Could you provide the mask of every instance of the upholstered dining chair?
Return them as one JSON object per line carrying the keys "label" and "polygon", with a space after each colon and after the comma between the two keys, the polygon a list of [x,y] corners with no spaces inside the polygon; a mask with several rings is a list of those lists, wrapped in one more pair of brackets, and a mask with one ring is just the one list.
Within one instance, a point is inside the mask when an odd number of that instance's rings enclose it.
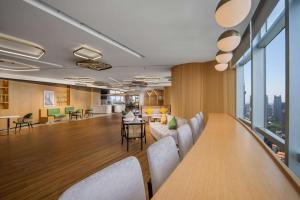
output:
{"label": "upholstered dining chair", "polygon": [[199,120],[195,117],[194,116],[191,120],[190,118],[190,124],[193,136],[193,140],[195,144],[200,135],[200,124]]}
{"label": "upholstered dining chair", "polygon": [[162,138],[155,143],[151,145],[150,146],[147,150],[147,154],[149,166],[150,175],[151,179],[152,190],[153,194],[155,194],[159,188],[165,181],[177,166],[178,165],[180,161],[178,152],[174,139],[170,136]]}
{"label": "upholstered dining chair", "polygon": [[26,125],[30,128],[33,128],[32,121],[32,116],[33,114],[31,113],[29,113],[25,115],[24,116],[19,118],[15,121],[12,123],[15,123],[15,133],[18,127],[20,132],[20,129],[21,131],[22,126]]}
{"label": "upholstered dining chair", "polygon": [[204,128],[204,121],[203,114],[204,113],[201,112],[197,113],[195,117],[197,118],[200,124],[199,130],[200,128],[200,134],[201,134]]}
{"label": "upholstered dining chair", "polygon": [[115,163],[92,175],[84,179],[72,186],[63,193],[59,198],[59,200],[113,200],[146,200],[143,177],[141,169],[139,162],[135,157],[131,156]]}
{"label": "upholstered dining chair", "polygon": [[193,136],[192,131],[189,125],[187,124],[185,124],[183,125],[177,129],[178,135],[178,141],[179,151],[180,159],[183,160],[183,159],[190,149],[192,148],[193,144]]}

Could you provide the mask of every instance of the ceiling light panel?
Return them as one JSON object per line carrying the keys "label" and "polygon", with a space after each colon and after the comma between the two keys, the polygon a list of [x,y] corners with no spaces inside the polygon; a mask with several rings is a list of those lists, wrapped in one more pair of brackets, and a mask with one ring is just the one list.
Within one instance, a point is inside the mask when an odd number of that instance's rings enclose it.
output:
{"label": "ceiling light panel", "polygon": [[15,37],[1,33],[0,34],[0,52],[2,52],[8,54],[20,56],[35,59],[39,59],[44,55],[45,51],[43,48],[36,44],[29,41],[25,40]]}
{"label": "ceiling light panel", "polygon": [[241,41],[241,37],[239,33],[240,32],[238,32],[234,30],[228,30],[221,34],[219,38],[218,37],[217,45],[219,49],[220,50],[226,52],[231,52],[235,49],[237,48]]}
{"label": "ceiling light panel", "polygon": [[0,70],[9,71],[19,72],[32,71],[39,71],[39,67],[34,66],[19,62],[14,61],[12,60],[4,59],[0,59]]}
{"label": "ceiling light panel", "polygon": [[216,64],[215,67],[216,70],[219,71],[224,71],[228,68],[228,64]]}
{"label": "ceiling light panel", "polygon": [[102,58],[103,56],[100,51],[99,51],[95,49],[90,48],[90,47],[83,46],[79,48],[74,51],[73,54],[78,57],[91,60],[96,60]]}
{"label": "ceiling light panel", "polygon": [[23,0],[26,2],[31,5],[44,11],[68,23],[92,35],[114,46],[131,54],[139,58],[144,58],[144,55],[143,55],[132,49],[131,49],[125,45],[122,44],[111,38],[100,32],[85,24],[61,11],[46,3],[41,1],[35,0]]}
{"label": "ceiling light panel", "polygon": [[218,4],[215,13],[215,18],[219,26],[226,28],[234,27],[235,26],[239,24],[246,18],[249,13],[251,9],[251,0],[221,0]]}
{"label": "ceiling light panel", "polygon": [[219,51],[216,56],[216,61],[219,63],[223,63],[223,64],[227,63],[231,60],[233,56],[232,52],[227,52]]}

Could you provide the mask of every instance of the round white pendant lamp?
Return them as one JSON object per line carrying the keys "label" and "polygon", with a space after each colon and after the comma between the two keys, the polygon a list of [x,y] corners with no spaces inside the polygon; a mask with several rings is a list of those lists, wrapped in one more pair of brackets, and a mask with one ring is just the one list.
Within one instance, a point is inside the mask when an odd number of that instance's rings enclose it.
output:
{"label": "round white pendant lamp", "polygon": [[240,23],[246,18],[249,13],[251,9],[251,0],[220,0],[215,11],[215,19],[219,26],[226,28],[234,27]]}
{"label": "round white pendant lamp", "polygon": [[225,64],[229,62],[232,58],[233,56],[232,52],[226,52],[220,51],[218,52],[217,52],[216,56],[216,60],[218,63]]}
{"label": "round white pendant lamp", "polygon": [[239,33],[240,32],[238,32],[234,30],[228,30],[221,34],[219,38],[218,37],[217,45],[219,49],[220,50],[226,52],[231,52],[235,49],[236,49],[238,45],[239,45],[241,41],[241,37]]}
{"label": "round white pendant lamp", "polygon": [[215,67],[216,70],[219,71],[224,71],[228,68],[228,64],[216,64]]}

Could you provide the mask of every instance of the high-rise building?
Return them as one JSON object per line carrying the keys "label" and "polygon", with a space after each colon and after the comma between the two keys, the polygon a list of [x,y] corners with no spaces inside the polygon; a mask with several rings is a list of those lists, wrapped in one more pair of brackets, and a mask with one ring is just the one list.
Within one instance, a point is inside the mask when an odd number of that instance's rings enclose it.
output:
{"label": "high-rise building", "polygon": [[283,121],[283,114],[282,103],[282,99],[281,95],[274,95],[273,111],[273,120],[274,122],[278,122],[282,123]]}

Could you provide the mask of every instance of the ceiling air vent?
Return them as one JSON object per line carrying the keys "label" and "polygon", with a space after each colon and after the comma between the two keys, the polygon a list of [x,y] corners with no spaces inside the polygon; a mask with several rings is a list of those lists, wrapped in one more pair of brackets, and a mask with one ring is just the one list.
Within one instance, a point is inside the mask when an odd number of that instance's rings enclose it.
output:
{"label": "ceiling air vent", "polygon": [[112,66],[108,64],[104,63],[100,61],[88,60],[80,60],[82,61],[78,61],[77,60],[76,65],[83,68],[86,68],[99,71],[108,69],[112,68]]}

